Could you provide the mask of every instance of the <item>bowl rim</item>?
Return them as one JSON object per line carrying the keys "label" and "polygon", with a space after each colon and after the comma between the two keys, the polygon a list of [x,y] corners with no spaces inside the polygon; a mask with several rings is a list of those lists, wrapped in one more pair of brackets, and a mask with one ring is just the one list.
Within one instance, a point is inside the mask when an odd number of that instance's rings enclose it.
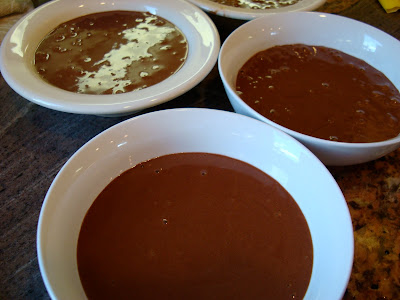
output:
{"label": "bowl rim", "polygon": [[[351,273],[354,253],[354,248],[353,231],[350,214],[343,195],[336,182],[326,167],[317,158],[313,153],[291,136],[259,120],[231,112],[204,108],[175,108],[148,113],[134,117],[117,124],[102,132],[90,140],[77,150],[64,165],[58,173],[52,183],[47,193],[42,206],[39,217],[37,231],[37,252],[40,271],[47,290],[53,299],[57,297],[54,288],[51,284],[49,278],[43,251],[42,250],[46,232],[45,221],[47,222],[50,216],[54,219],[53,211],[48,211],[49,205],[54,207],[58,201],[54,194],[59,185],[63,185],[60,181],[66,172],[71,171],[71,165],[75,160],[79,160],[90,147],[98,147],[100,142],[110,144],[108,139],[101,138],[124,134],[124,126],[133,126],[139,122],[153,118],[153,120],[164,120],[161,122],[167,122],[177,117],[186,115],[186,119],[192,120],[197,119],[195,126],[199,131],[203,130],[202,126],[198,124],[199,119],[207,121],[206,115],[218,116],[220,120],[228,120],[232,125],[232,120],[237,121],[243,120],[245,125],[244,130],[248,132],[252,132],[251,127],[256,127],[255,133],[260,128],[269,132],[275,134],[299,148],[305,156],[305,160],[311,162],[317,172],[319,177],[324,179],[327,183],[330,191],[338,197],[330,200],[330,203],[335,203],[340,206],[340,213],[345,224],[336,236],[346,242],[346,246],[343,250],[343,261],[339,270],[341,283],[339,287],[334,291],[343,296]],[[316,286],[316,278],[311,273],[311,280],[314,280],[313,286]],[[69,177],[75,177],[75,172],[69,172]],[[326,226],[333,224],[332,220],[327,222]],[[196,114],[200,114],[200,116],[193,118]],[[87,163],[93,166],[93,161]],[[231,134],[237,136],[236,131]],[[118,141],[114,136],[112,140]],[[319,205],[328,205],[323,200],[324,204]],[[275,147],[282,147],[282,145],[278,145]],[[315,242],[313,239],[313,244],[315,248]],[[104,153],[108,155],[108,150]],[[278,178],[271,176],[276,180]]]}
{"label": "bowl rim", "polygon": [[245,20],[250,20],[267,15],[278,13],[300,11],[310,11],[315,9],[323,5],[327,0],[302,0],[297,3],[290,5],[286,7],[282,7],[273,9],[261,10],[257,10],[246,8],[240,8],[222,4],[214,2],[210,0],[187,0],[190,2],[198,6],[205,11],[209,13],[217,15],[234,19]]}
{"label": "bowl rim", "polygon": [[[187,92],[199,83],[209,74],[216,64],[221,43],[219,33],[215,25],[209,16],[199,8],[183,0],[144,0],[138,1],[120,0],[116,2],[111,0],[53,0],[38,7],[25,15],[9,30],[2,42],[0,50],[0,69],[4,78],[11,88],[26,99],[39,105],[55,110],[72,113],[114,116],[125,115],[169,101]],[[186,36],[189,46],[187,59],[181,68],[174,74],[159,83],[138,91],[109,95],[100,95],[80,94],[63,90],[52,85],[42,80],[34,69],[33,62],[33,57],[36,46],[48,31],[48,28],[54,28],[61,23],[79,16],[106,10],[121,10],[148,11],[153,14],[163,17],[175,24]],[[45,22],[36,22],[41,18],[49,15]],[[202,27],[202,32],[197,28]]]}
{"label": "bowl rim", "polygon": [[[265,16],[250,21],[236,28],[225,40],[222,45],[219,54],[217,63],[220,76],[226,90],[227,88],[231,95],[240,105],[244,107],[260,120],[281,130],[302,141],[313,143],[317,142],[325,147],[336,146],[346,149],[351,148],[359,149],[372,148],[378,148],[394,144],[400,142],[400,133],[395,137],[383,141],[371,142],[364,142],[366,143],[358,142],[354,143],[328,140],[308,135],[285,127],[267,118],[252,108],[241,99],[235,91],[233,87],[226,77],[225,68],[221,61],[223,60],[222,57],[225,53],[227,45],[233,37],[242,31],[246,31],[248,27],[251,27],[255,24],[264,25],[264,22],[270,22],[270,16]],[[346,21],[356,23],[366,27],[388,38],[395,40],[396,39],[385,32],[366,23],[348,18],[343,16],[328,13],[310,12],[303,12],[293,12],[283,13],[282,20],[284,20],[291,16],[307,15],[307,17],[315,17],[323,15],[325,20],[327,18],[335,19],[342,22]],[[276,15],[272,17],[278,17]]]}

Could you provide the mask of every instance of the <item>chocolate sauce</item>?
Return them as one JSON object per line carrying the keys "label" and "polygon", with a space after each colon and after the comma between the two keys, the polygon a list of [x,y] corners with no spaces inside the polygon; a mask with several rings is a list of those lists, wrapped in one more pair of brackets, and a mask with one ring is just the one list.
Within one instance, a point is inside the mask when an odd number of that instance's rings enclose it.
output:
{"label": "chocolate sauce", "polygon": [[295,201],[280,184],[260,170],[246,163],[220,155],[201,153],[178,153],[159,157],[140,164],[125,172],[110,183],[92,204],[83,222],[79,237],[77,252],[78,269],[84,289],[89,299],[301,299],[306,292],[310,279],[313,260],[313,251],[310,233],[305,218]]}
{"label": "chocolate sauce", "polygon": [[186,60],[188,45],[185,37],[175,25],[163,18],[146,12],[126,11],[109,11],[84,16],[74,19],[60,25],[44,38],[40,44],[35,54],[35,67],[44,80],[62,89],[74,92],[88,94],[117,94],[142,89],[160,82],[179,70]]}
{"label": "chocolate sauce", "polygon": [[271,9],[289,6],[297,3],[302,0],[210,0],[212,1],[221,4],[229,6],[244,8],[249,9]]}
{"label": "chocolate sauce", "polygon": [[320,138],[334,141],[351,142],[372,142],[381,141],[396,137],[400,132],[400,93],[385,75],[368,64],[364,61],[337,50],[320,46],[311,46],[300,44],[271,47],[258,53],[248,60],[240,70],[237,77],[236,88],[239,95],[249,106],[267,118],[283,126],[301,133]]}

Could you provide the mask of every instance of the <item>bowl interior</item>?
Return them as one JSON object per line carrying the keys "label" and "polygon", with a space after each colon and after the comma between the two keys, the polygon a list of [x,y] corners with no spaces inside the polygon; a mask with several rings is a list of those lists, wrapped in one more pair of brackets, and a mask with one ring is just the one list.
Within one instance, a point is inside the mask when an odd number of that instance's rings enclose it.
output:
{"label": "bowl interior", "polygon": [[188,0],[206,11],[220,16],[236,19],[249,20],[263,16],[276,13],[288,12],[297,11],[310,11],[315,9],[321,6],[327,0],[303,0],[296,3],[288,6],[271,9],[256,9],[242,8],[225,5],[209,0]]}
{"label": "bowl interior", "polygon": [[280,45],[302,43],[302,44],[322,46],[333,48],[362,59],[386,75],[396,87],[400,88],[400,73],[396,71],[400,66],[400,61],[395,58],[400,50],[400,42],[384,32],[364,23],[336,15],[312,12],[294,12],[282,14],[276,14],[254,20],[246,23],[233,32],[225,41],[220,51],[219,64],[221,75],[234,92],[237,74],[242,65],[255,53],[273,46]]}
{"label": "bowl interior", "polygon": [[[215,26],[207,15],[198,8],[182,0],[167,1],[159,0],[136,1],[122,0],[117,1],[105,0],[93,0],[84,2],[77,0],[55,0],[39,7],[25,17],[13,27],[2,43],[0,61],[1,71],[6,81],[14,90],[25,98],[45,107],[68,112],[78,113],[112,115],[132,112],[162,103],[180,95],[192,88],[204,78],[211,70],[216,62],[220,45],[219,35]],[[41,79],[34,68],[33,61],[35,51],[39,43],[49,31],[64,22],[83,15],[109,10],[123,10],[146,11],[164,18],[172,22],[181,30],[188,40],[189,50],[186,62],[178,72],[158,84],[139,91],[114,95],[85,95],[65,91],[48,84]]]}
{"label": "bowl interior", "polygon": [[76,299],[84,297],[77,270],[76,255],[77,241],[81,224],[86,212],[96,197],[110,181],[124,171],[145,160],[166,154],[184,152],[204,152],[221,154],[247,162],[264,171],[277,180],[295,199],[307,220],[312,236],[314,251],[314,263],[310,285],[305,299],[313,299],[322,294],[337,300],[344,292],[351,272],[353,253],[353,236],[351,220],[345,200],[337,184],[325,167],[308,149],[286,134],[262,122],[235,113],[206,109],[174,109],[149,113],[123,122],[105,131],[87,143],[69,160],[56,177],[46,196],[39,219],[37,242],[39,265],[47,290],[52,297],[62,299]]}

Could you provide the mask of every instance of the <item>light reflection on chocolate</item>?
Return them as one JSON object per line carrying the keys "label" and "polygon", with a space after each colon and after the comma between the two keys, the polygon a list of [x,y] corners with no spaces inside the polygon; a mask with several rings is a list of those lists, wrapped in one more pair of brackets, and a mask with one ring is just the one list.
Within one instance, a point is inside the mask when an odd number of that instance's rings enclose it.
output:
{"label": "light reflection on chocolate", "polygon": [[40,44],[35,54],[35,65],[40,75],[48,82],[60,88],[78,93],[95,94],[113,94],[142,89],[162,81],[181,68],[185,61],[188,49],[187,41],[178,28],[170,22],[160,17],[148,13],[128,11],[112,11],[93,14],[81,17],[62,24],[52,31]]}
{"label": "light reflection on chocolate", "polygon": [[225,5],[230,6],[243,8],[254,9],[272,9],[292,5],[297,3],[302,0],[211,0],[211,1]]}

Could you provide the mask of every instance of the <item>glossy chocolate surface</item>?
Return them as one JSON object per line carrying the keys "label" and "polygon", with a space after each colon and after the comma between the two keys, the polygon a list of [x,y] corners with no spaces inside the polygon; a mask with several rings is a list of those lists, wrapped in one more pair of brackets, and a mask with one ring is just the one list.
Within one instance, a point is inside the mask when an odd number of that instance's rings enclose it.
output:
{"label": "glossy chocolate surface", "polygon": [[185,37],[175,25],[163,18],[146,12],[124,11],[110,11],[87,15],[69,21],[60,25],[44,38],[38,47],[35,56],[35,66],[40,75],[48,82],[62,89],[83,94],[117,94],[142,89],[162,81],[180,69],[184,63],[187,55],[188,45]]}
{"label": "glossy chocolate surface", "polygon": [[362,60],[337,50],[325,47],[300,44],[273,47],[259,52],[249,59],[240,70],[237,77],[236,88],[239,95],[249,106],[267,118],[285,127],[304,134],[328,140],[344,142],[374,142],[386,140],[397,136],[400,132],[400,93],[385,75]]}
{"label": "glossy chocolate surface", "polygon": [[128,298],[135,299],[212,299],[301,299],[306,292],[310,278],[313,260],[313,247],[307,223],[298,205],[286,190],[271,177],[249,164],[224,156],[205,153],[179,153],[159,157],[140,164],[125,172],[111,182],[95,200],[84,219],[79,236],[77,254],[78,267],[81,281],[88,297],[92,299]]}

